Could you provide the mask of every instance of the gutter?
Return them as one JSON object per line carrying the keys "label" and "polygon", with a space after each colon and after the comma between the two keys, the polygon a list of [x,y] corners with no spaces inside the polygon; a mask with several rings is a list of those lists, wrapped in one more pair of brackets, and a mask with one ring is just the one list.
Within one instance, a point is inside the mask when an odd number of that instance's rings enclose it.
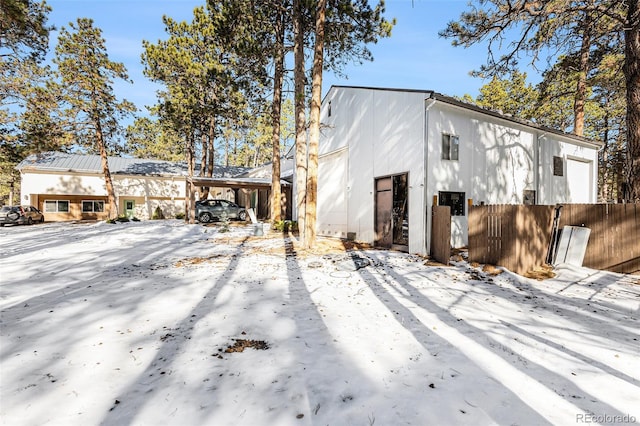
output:
{"label": "gutter", "polygon": [[439,93],[433,92],[431,98],[453,106],[469,110],[482,114],[487,115],[537,130],[545,134],[552,134],[566,138],[576,145],[590,147],[597,149],[601,149],[603,142],[593,140],[548,127],[540,125],[534,122],[507,115],[501,112],[487,109],[471,104],[453,98]]}

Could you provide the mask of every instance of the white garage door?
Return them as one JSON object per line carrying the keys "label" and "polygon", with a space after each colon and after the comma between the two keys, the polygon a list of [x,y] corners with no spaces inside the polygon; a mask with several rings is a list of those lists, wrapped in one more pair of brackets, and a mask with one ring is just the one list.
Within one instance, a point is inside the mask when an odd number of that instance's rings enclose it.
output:
{"label": "white garage door", "polygon": [[346,150],[342,152],[325,156],[319,158],[317,201],[317,230],[320,235],[343,237],[347,236],[347,154]]}
{"label": "white garage door", "polygon": [[568,198],[571,203],[591,203],[594,201],[592,196],[593,188],[593,171],[592,162],[588,161],[588,162],[570,159],[567,159],[567,180]]}

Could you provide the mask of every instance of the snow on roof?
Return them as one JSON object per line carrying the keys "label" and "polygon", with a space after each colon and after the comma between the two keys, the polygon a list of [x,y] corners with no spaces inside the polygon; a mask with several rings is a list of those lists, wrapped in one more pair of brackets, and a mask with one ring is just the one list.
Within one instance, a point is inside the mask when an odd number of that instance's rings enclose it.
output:
{"label": "snow on roof", "polygon": [[[100,155],[73,154],[58,152],[47,152],[30,155],[15,167],[21,171],[60,171],[86,173],[102,173],[101,159]],[[161,176],[187,176],[187,166],[185,162],[173,162],[147,159],[116,157],[107,157],[111,174]],[[235,166],[223,166],[215,165],[214,170],[214,177],[220,178],[225,177],[233,177],[247,172],[250,168]]]}

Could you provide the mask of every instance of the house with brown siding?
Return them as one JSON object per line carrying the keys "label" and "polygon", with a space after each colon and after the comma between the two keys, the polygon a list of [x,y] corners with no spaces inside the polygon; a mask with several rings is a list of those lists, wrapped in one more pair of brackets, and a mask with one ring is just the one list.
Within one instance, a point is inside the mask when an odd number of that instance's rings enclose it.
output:
{"label": "house with brown siding", "polygon": [[[21,191],[19,204],[29,204],[37,207],[44,212],[47,221],[79,220],[104,220],[107,216],[107,194],[100,156],[54,152],[32,154],[16,166],[21,175]],[[167,218],[185,212],[185,196],[188,176],[186,163],[133,158],[109,157],[108,161],[118,208],[118,215],[146,219],[152,218],[155,210],[159,207]],[[209,198],[227,199],[248,207],[257,207],[266,202],[261,199],[269,196],[271,178],[245,177],[251,168],[215,166],[213,177],[198,180],[198,190],[205,185],[210,188]]]}

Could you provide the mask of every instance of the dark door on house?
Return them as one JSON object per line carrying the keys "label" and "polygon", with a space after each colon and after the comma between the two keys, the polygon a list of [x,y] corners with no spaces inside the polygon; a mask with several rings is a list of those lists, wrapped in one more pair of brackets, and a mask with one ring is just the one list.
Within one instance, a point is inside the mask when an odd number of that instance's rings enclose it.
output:
{"label": "dark door on house", "polygon": [[391,248],[393,239],[392,236],[392,222],[391,217],[393,201],[392,184],[392,180],[390,176],[385,178],[380,178],[375,181],[376,194],[375,199],[375,245],[382,247]]}
{"label": "dark door on house", "polygon": [[408,173],[375,179],[375,244],[380,247],[391,248],[407,251],[408,247],[409,226],[408,217]]}

